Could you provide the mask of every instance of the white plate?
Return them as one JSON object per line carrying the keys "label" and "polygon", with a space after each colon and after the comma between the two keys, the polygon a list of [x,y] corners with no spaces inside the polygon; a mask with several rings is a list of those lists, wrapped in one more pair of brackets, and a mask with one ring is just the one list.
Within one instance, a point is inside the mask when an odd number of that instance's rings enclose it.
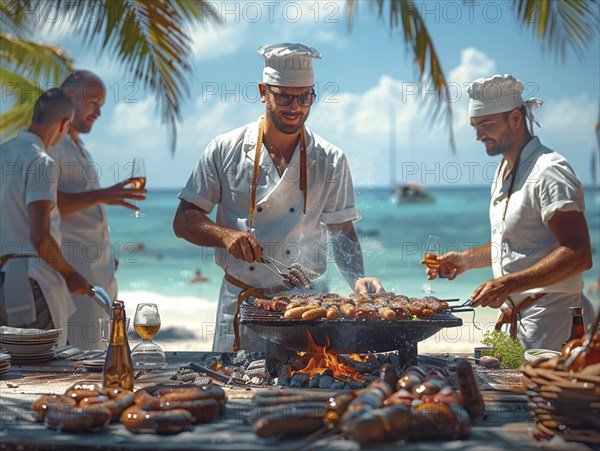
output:
{"label": "white plate", "polygon": [[10,361],[11,355],[6,353],[0,352],[0,364],[4,362],[5,361]]}
{"label": "white plate", "polygon": [[16,354],[23,355],[27,355],[46,354],[53,350],[53,343],[31,344],[14,344],[2,343],[1,345],[6,351],[12,355]]}
{"label": "white plate", "polygon": [[63,329],[57,329],[45,330],[30,328],[18,328],[7,326],[0,326],[0,340],[4,339],[29,340],[49,339],[59,337]]}
{"label": "white plate", "polygon": [[103,359],[92,359],[88,360],[84,360],[73,363],[75,367],[88,370],[89,371],[102,371],[104,364],[105,360]]}
{"label": "white plate", "polygon": [[13,354],[11,359],[12,363],[24,362],[33,361],[43,361],[52,359],[56,356],[53,350],[52,352],[43,354],[33,355],[21,355]]}

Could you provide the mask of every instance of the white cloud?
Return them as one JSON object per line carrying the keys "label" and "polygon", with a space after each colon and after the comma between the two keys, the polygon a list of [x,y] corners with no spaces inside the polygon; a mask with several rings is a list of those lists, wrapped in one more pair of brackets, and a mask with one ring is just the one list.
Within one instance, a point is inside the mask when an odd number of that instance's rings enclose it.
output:
{"label": "white cloud", "polygon": [[247,27],[245,23],[226,23],[222,25],[214,25],[204,24],[192,32],[192,50],[196,59],[202,61],[225,56],[235,52],[244,44]]}
{"label": "white cloud", "polygon": [[112,117],[111,132],[118,134],[124,134],[137,133],[150,130],[155,130],[160,128],[159,120],[155,115],[155,99],[150,97],[135,103],[127,103],[123,102],[118,104],[115,108]]}
{"label": "white cloud", "polygon": [[461,61],[459,65],[450,72],[448,78],[449,82],[460,84],[461,86],[472,81],[477,78],[494,74],[496,69],[496,65],[495,61],[482,52],[473,47],[469,47],[461,50]]}

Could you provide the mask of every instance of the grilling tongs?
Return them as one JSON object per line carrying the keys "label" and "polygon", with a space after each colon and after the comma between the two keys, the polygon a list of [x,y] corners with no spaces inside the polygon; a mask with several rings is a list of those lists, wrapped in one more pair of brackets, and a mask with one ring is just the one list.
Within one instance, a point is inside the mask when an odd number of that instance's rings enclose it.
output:
{"label": "grilling tongs", "polygon": [[260,259],[267,269],[278,276],[283,278],[283,281],[289,283],[297,288],[304,289],[304,288],[308,289],[312,288],[312,281],[319,275],[313,271],[298,264],[293,264],[289,267],[285,264],[271,257],[265,258],[264,256]]}
{"label": "grilling tongs", "polygon": [[472,299],[468,299],[461,304],[455,305],[450,305],[450,303],[460,301],[460,298],[454,299],[443,299],[442,301],[448,304],[446,311],[453,313],[466,312],[473,312],[474,308],[469,305]]}

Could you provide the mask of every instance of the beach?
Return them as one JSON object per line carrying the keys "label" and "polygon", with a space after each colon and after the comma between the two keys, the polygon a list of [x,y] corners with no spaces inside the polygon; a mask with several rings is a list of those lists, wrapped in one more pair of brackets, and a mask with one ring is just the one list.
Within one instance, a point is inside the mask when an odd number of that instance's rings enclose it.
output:
{"label": "beach", "polygon": [[[112,207],[107,208],[113,243],[120,262],[117,277],[119,284],[119,298],[125,301],[128,316],[133,317],[136,305],[143,302],[157,303],[163,324],[156,341],[165,349],[172,351],[209,351],[212,346],[217,299],[223,272],[213,261],[214,252],[176,238],[171,228],[172,219],[178,204],[177,190],[149,191],[146,201],[141,204],[145,217],[131,218],[127,209]],[[487,187],[466,188],[438,187],[430,190],[436,200],[435,204],[398,206],[390,202],[390,190],[379,188],[357,188],[357,204],[363,218],[355,224],[361,238],[367,275],[380,278],[386,290],[413,297],[424,297],[425,269],[420,264],[427,236],[433,234],[440,236],[442,252],[459,250],[489,242],[489,226],[488,213],[489,191]],[[479,346],[483,333],[493,327],[497,311],[487,308],[479,308],[473,313],[456,314],[463,319],[463,327],[445,329],[419,344],[419,352],[472,352],[474,347]],[[493,277],[490,268],[466,272],[453,281],[435,280],[431,284],[436,296],[442,299],[467,299],[478,284]],[[586,190],[586,214],[592,240],[594,267],[584,275],[586,286],[595,282],[598,272],[600,241],[600,200],[597,190]],[[345,295],[351,291],[339,274],[334,264],[330,263],[326,278],[329,290]],[[208,281],[190,284],[197,267]],[[590,296],[598,312],[598,292]]]}

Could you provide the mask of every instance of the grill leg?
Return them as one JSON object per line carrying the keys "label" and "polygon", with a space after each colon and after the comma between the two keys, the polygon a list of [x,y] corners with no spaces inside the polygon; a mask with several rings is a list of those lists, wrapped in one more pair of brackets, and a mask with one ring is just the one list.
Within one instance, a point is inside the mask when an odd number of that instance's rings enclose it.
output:
{"label": "grill leg", "polygon": [[399,358],[400,367],[405,368],[411,366],[417,365],[417,342],[406,342],[402,348],[397,350]]}
{"label": "grill leg", "polygon": [[270,375],[274,378],[279,376],[279,372],[282,366],[287,363],[289,359],[295,352],[287,349],[270,341],[267,341],[266,352],[266,368]]}

